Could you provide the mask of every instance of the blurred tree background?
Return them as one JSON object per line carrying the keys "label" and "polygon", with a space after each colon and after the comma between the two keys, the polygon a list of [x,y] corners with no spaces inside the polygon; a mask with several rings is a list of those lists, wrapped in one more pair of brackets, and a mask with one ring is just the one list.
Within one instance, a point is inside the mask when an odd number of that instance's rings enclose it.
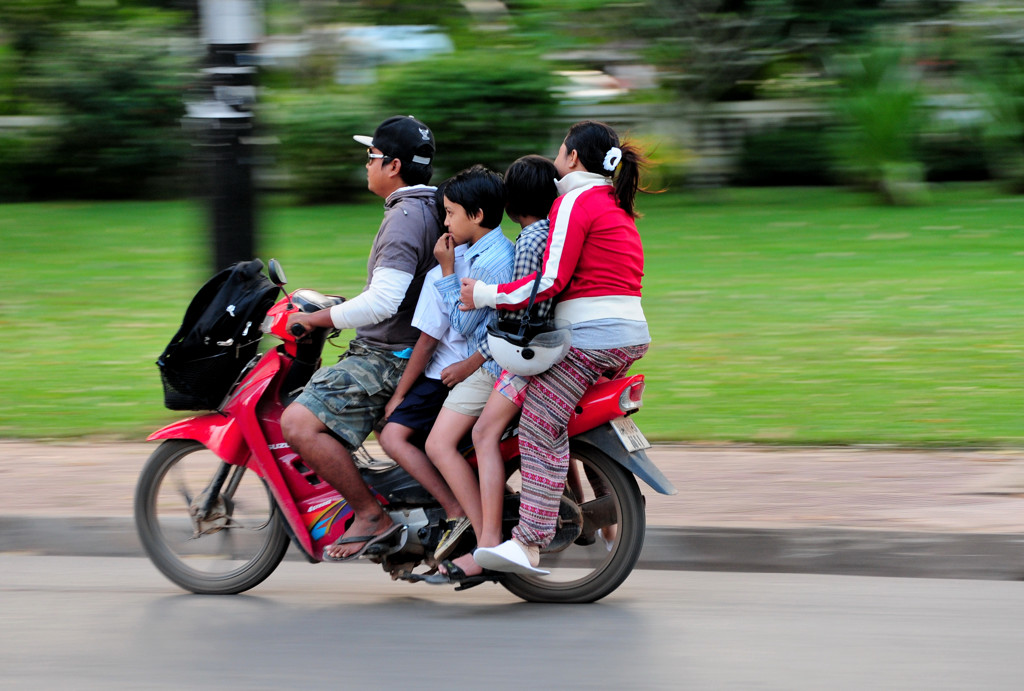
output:
{"label": "blurred tree background", "polygon": [[[251,59],[260,69],[256,114],[264,153],[259,158],[259,185],[301,203],[343,201],[364,191],[363,163],[349,135],[368,131],[387,114],[413,113],[436,128],[439,176],[479,161],[500,170],[521,154],[537,152],[553,155],[567,123],[585,116],[605,120],[639,139],[659,165],[653,173],[659,186],[714,187],[733,185],[847,185],[876,191],[886,204],[927,204],[929,183],[998,179],[1014,192],[1024,191],[1024,11],[1010,0],[711,0],[568,0],[556,4],[532,0],[421,3],[402,0],[263,0],[265,37]],[[0,201],[58,198],[150,198],[188,195],[194,170],[191,133],[182,126],[186,104],[195,93],[204,46],[199,39],[197,0],[3,0],[0,14]]]}
{"label": "blurred tree background", "polygon": [[[287,259],[300,283],[352,294],[365,282],[365,229],[379,222],[379,205],[366,191],[364,152],[352,140],[392,114],[413,113],[434,127],[438,142],[436,181],[478,161],[500,170],[526,152],[553,156],[569,123],[586,118],[606,120],[651,155],[650,187],[689,191],[643,198],[648,271],[645,300],[657,345],[645,361],[651,404],[643,426],[655,438],[782,443],[1014,443],[1021,441],[1014,402],[1020,399],[1020,205],[1024,188],[1024,9],[1017,0],[512,0],[261,0],[260,44],[241,47],[232,74],[255,75],[255,85],[213,81],[209,48],[200,37],[199,0],[0,0],[0,202],[45,201],[39,204],[0,204],[0,238],[11,265],[0,311],[2,324],[47,323],[47,337],[26,339],[22,328],[4,330],[6,415],[0,416],[0,436],[137,435],[170,418],[160,403],[153,362],[198,284],[208,277],[204,182],[221,140],[203,135],[232,129],[209,103],[254,110],[241,159],[255,171],[263,256]],[[79,202],[91,199],[137,199],[118,203]]]}
{"label": "blurred tree background", "polygon": [[0,178],[0,198],[7,200],[59,198],[124,198],[180,196],[185,190],[181,168],[189,145],[180,127],[185,92],[194,75],[197,46],[186,31],[188,13],[154,3],[89,4],[56,0],[5,0],[0,5],[0,117]]}

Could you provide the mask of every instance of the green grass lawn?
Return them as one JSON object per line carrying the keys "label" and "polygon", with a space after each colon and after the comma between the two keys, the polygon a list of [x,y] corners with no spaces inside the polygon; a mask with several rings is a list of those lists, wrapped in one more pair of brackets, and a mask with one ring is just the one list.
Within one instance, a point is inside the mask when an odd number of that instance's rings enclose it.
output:
{"label": "green grass lawn", "polygon": [[[644,303],[654,339],[649,355],[635,367],[648,375],[646,406],[636,419],[651,439],[805,444],[1020,445],[1024,440],[1020,416],[1024,382],[1024,197],[1003,196],[988,186],[949,186],[935,190],[931,207],[881,208],[868,196],[828,189],[725,190],[706,198],[683,193],[640,197],[641,227],[647,258]],[[209,274],[205,211],[198,203],[73,203],[0,206],[0,246],[4,259],[0,282],[0,436],[28,438],[85,436],[136,439],[180,415],[164,409],[155,359],[177,327],[189,299]],[[382,210],[370,197],[365,205],[266,209],[261,215],[262,257],[282,260],[292,284],[351,295],[363,286],[367,251]]]}

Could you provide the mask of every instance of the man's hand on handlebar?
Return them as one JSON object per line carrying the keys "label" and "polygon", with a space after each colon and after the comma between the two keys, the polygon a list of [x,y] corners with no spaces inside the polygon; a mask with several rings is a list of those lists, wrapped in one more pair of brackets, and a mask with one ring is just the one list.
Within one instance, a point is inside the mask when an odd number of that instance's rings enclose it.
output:
{"label": "man's hand on handlebar", "polygon": [[308,335],[311,330],[315,328],[335,328],[330,313],[330,308],[311,313],[296,312],[288,316],[287,331],[300,340]]}
{"label": "man's hand on handlebar", "polygon": [[312,328],[309,322],[309,315],[302,313],[294,313],[288,316],[287,331],[299,341],[306,336]]}

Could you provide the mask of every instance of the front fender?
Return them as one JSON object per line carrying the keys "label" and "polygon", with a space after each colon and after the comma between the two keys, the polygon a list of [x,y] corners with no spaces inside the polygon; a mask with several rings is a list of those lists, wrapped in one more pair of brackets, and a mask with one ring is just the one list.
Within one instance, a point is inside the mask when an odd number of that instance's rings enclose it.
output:
{"label": "front fender", "polygon": [[[269,350],[263,355],[258,363],[235,390],[224,407],[225,412],[213,412],[179,421],[158,430],[149,436],[147,440],[168,439],[192,439],[202,443],[224,461],[237,465],[245,465],[250,457],[250,447],[245,437],[243,427],[247,425],[259,427],[254,410],[258,401],[281,366],[281,355],[275,350]],[[263,475],[262,469],[256,468],[257,475]],[[266,443],[260,438],[259,443]]]}
{"label": "front fender", "polygon": [[240,428],[235,418],[218,413],[210,413],[205,415],[190,418],[173,423],[152,433],[146,440],[171,439],[190,439],[200,442],[226,462],[242,466],[248,459],[249,452]]}
{"label": "front fender", "polygon": [[593,448],[604,453],[629,470],[659,493],[673,496],[679,492],[642,449],[638,451],[628,452],[609,424],[605,424],[573,437],[569,441],[572,446],[580,445]]}

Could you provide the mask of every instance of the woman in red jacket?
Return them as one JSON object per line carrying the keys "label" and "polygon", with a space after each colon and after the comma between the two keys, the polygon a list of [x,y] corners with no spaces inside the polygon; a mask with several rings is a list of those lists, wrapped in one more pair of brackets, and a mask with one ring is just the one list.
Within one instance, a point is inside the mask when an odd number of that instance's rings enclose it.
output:
{"label": "woman in red jacket", "polygon": [[[600,122],[586,121],[571,126],[554,162],[561,179],[556,181],[559,194],[550,212],[550,232],[537,300],[557,299],[554,317],[571,325],[572,348],[561,362],[533,378],[527,390],[520,425],[520,440],[522,487],[519,524],[513,529],[513,539],[492,548],[479,548],[473,553],[478,565],[488,569],[520,573],[549,573],[538,568],[540,548],[552,541],[569,463],[567,423],[585,390],[602,376],[619,376],[647,352],[650,336],[641,304],[643,248],[635,222],[634,204],[644,158],[637,148],[621,141],[612,128]],[[464,309],[487,307],[513,311],[527,305],[536,276],[536,272],[512,283],[489,285],[463,278],[461,297]]]}

